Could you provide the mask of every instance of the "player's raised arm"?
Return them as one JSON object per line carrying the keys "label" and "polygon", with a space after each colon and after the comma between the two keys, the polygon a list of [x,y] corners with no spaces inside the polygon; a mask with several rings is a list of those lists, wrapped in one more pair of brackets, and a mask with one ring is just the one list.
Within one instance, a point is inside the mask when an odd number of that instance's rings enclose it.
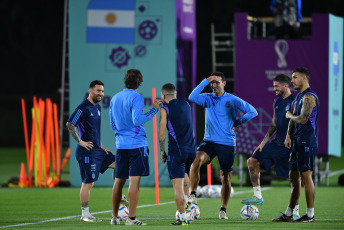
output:
{"label": "player's raised arm", "polygon": [[209,85],[209,81],[208,79],[204,79],[190,94],[188,99],[192,102],[197,104],[198,105],[204,106],[206,99],[206,95],[202,94],[201,93],[204,88],[208,85]]}
{"label": "player's raised arm", "polygon": [[158,112],[159,106],[162,102],[160,99],[156,99],[153,103],[153,106],[147,113],[143,114],[144,104],[142,96],[138,96],[134,99],[132,111],[132,117],[134,125],[137,126],[141,125],[148,121],[152,119],[157,112]]}

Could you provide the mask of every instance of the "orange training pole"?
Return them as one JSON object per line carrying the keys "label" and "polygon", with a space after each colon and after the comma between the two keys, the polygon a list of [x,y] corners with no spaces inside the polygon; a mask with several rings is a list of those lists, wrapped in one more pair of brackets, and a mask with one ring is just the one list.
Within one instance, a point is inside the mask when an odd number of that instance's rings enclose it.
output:
{"label": "orange training pole", "polygon": [[44,144],[43,137],[44,119],[44,110],[45,106],[44,102],[40,97],[38,105],[39,109],[39,135],[38,154],[38,184],[41,189],[42,185],[42,179],[44,176],[44,171],[46,170],[43,170],[42,163],[43,162],[43,166],[45,165],[44,162],[44,147],[43,142]]}
{"label": "orange training pole", "polygon": [[24,132],[25,142],[26,149],[27,161],[27,165],[29,165],[29,144],[28,137],[27,122],[26,113],[25,102],[23,98],[22,97],[21,101],[23,117]]}
{"label": "orange training pole", "polygon": [[56,143],[55,141],[56,147],[56,151],[57,171],[58,181],[60,178],[60,166],[61,160],[60,153],[59,135],[58,118],[57,114],[58,114],[57,108],[57,104],[55,102],[53,105],[54,115],[54,119],[55,133],[55,137]]}
{"label": "orange training pole", "polygon": [[70,148],[68,148],[62,163],[61,168],[61,172],[63,170],[70,156]]}
{"label": "orange training pole", "polygon": [[34,109],[32,109],[32,126],[30,148],[30,153],[28,165],[28,169],[29,175],[28,173],[29,181],[29,187],[31,187],[33,186],[32,181],[32,173],[33,167],[34,149],[35,143],[36,131],[35,122],[36,122]]}
{"label": "orange training pole", "polygon": [[45,142],[44,140],[45,148],[45,183],[47,187],[49,183],[48,182],[50,175],[50,136],[50,125],[49,121],[51,112],[51,102],[49,98],[47,98],[46,101],[46,105],[45,126]]}
{"label": "orange training pole", "polygon": [[29,186],[31,187],[33,186],[32,175],[33,170],[34,156],[36,137],[36,98],[34,95],[33,100],[32,117],[32,130],[31,135],[30,152],[30,158],[28,167],[29,173]]}
{"label": "orange training pole", "polygon": [[51,112],[51,116],[49,121],[51,129],[50,127],[50,138],[52,154],[52,173],[53,173],[52,177],[55,178],[57,176],[56,167],[56,160],[55,147],[54,132],[53,119],[52,110]]}
{"label": "orange training pole", "polygon": [[207,182],[209,186],[212,185],[211,170],[211,164],[209,164],[211,163],[207,164]]}
{"label": "orange training pole", "polygon": [[[157,141],[157,130],[156,115],[154,115],[153,120],[153,130],[154,148],[154,153],[155,171],[155,180],[156,198],[156,204],[159,205],[159,183],[158,166],[158,158]],[[152,102],[154,102],[156,98],[156,89],[154,88],[152,88]]]}

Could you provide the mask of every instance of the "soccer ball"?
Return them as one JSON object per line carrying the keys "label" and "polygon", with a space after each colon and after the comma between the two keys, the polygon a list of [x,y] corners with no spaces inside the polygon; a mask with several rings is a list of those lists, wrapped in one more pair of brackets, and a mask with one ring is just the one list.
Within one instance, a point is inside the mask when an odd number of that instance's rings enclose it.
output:
{"label": "soccer ball", "polygon": [[120,205],[118,213],[118,218],[119,216],[120,221],[126,221],[128,218],[129,212],[128,207],[124,205]]}
{"label": "soccer ball", "polygon": [[[201,191],[202,187],[201,186],[197,186],[196,196],[199,197],[201,196]],[[191,186],[190,189],[191,190]],[[191,192],[192,191],[190,191],[190,192]]]}
{"label": "soccer ball", "polygon": [[[186,213],[186,221],[189,225],[190,224],[194,221],[194,215],[192,210],[190,208]],[[180,214],[178,210],[176,212],[175,218],[176,220],[180,218]]]}
{"label": "soccer ball", "polygon": [[201,188],[201,193],[202,197],[209,197],[209,192],[208,194],[209,189],[211,186],[206,185]]}
{"label": "soccer ball", "polygon": [[199,219],[200,215],[200,211],[199,207],[195,204],[191,204],[189,207],[189,210],[191,210],[194,216],[194,219]]}
{"label": "soccer ball", "polygon": [[254,220],[258,219],[259,213],[259,211],[257,207],[253,205],[244,205],[241,210],[240,214],[243,220]]}
{"label": "soccer ball", "polygon": [[223,186],[219,185],[211,185],[213,186],[209,186],[208,192],[208,196],[212,198],[220,198],[221,196],[221,187]]}

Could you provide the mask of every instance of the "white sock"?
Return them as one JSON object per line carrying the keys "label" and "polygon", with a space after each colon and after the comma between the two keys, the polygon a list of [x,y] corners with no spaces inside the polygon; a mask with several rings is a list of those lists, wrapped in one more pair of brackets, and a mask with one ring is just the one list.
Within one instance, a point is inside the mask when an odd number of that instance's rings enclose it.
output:
{"label": "white sock", "polygon": [[307,216],[311,218],[314,217],[314,208],[307,208],[306,211]]}
{"label": "white sock", "polygon": [[263,198],[262,197],[261,191],[261,187],[259,186],[255,186],[257,187],[253,187],[254,195],[255,196],[259,199]]}
{"label": "white sock", "polygon": [[184,194],[183,196],[184,196],[185,201],[186,205],[188,202],[188,196]]}
{"label": "white sock", "polygon": [[180,213],[180,217],[179,217],[181,221],[184,221],[186,218],[186,212],[182,213]]}
{"label": "white sock", "polygon": [[299,216],[299,205],[295,205],[295,208],[293,210],[293,215]]}
{"label": "white sock", "polygon": [[89,211],[89,207],[82,207],[82,217],[89,216],[90,215]]}
{"label": "white sock", "polygon": [[285,214],[287,216],[292,216],[293,212],[293,209],[290,208],[288,204]]}

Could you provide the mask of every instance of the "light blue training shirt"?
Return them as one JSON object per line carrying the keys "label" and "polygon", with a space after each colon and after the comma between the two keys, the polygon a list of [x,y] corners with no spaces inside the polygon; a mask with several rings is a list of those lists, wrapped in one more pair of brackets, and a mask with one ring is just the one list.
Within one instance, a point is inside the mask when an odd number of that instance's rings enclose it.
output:
{"label": "light blue training shirt", "polygon": [[139,148],[147,146],[146,134],[143,124],[148,121],[151,120],[158,111],[158,109],[153,107],[147,113],[143,114],[144,106],[144,100],[141,94],[139,94],[136,90],[132,89],[125,89],[112,97],[110,104],[110,124],[113,130],[115,130],[116,146],[117,149],[132,149]]}
{"label": "light blue training shirt", "polygon": [[[208,79],[204,79],[192,92],[189,97],[189,100],[205,108],[205,128],[204,141],[209,141],[220,144],[231,146],[236,146],[236,136],[234,131],[230,131],[234,124],[235,128],[236,127],[243,123],[244,123],[258,115],[257,111],[253,106],[241,99],[231,94],[225,92],[222,96],[217,96],[213,93],[204,94],[200,94],[202,91],[209,83]],[[237,115],[241,111],[245,113],[242,117],[236,119]]]}

